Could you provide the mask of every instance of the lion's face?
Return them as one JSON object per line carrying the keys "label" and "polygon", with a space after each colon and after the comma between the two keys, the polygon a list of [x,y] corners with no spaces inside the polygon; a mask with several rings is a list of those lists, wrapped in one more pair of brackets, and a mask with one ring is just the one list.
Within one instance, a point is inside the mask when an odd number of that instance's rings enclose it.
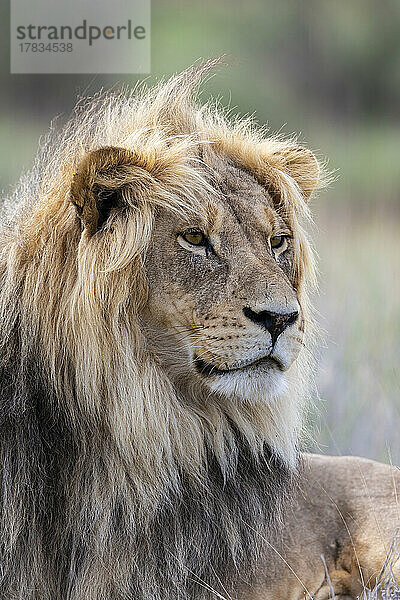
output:
{"label": "lion's face", "polygon": [[215,197],[204,199],[207,218],[180,218],[163,208],[158,211],[154,224],[151,244],[146,256],[145,269],[149,290],[148,303],[143,315],[149,341],[160,355],[171,377],[184,383],[199,380],[212,391],[249,398],[252,390],[260,397],[260,393],[272,397],[284,390],[288,371],[301,349],[304,321],[293,278],[293,253],[292,231],[276,210],[266,190],[248,173],[221,161],[224,176],[218,183]]}
{"label": "lion's face", "polygon": [[[100,249],[95,290],[101,289],[100,298],[113,296],[119,300],[109,307],[121,322],[130,319],[127,337],[132,343],[126,356],[137,356],[139,364],[150,365],[165,383],[186,402],[233,399],[280,404],[270,419],[279,419],[283,412],[292,410],[293,415],[285,414],[285,419],[297,420],[296,405],[287,398],[302,398],[306,361],[296,359],[301,348],[307,302],[306,285],[312,274],[309,247],[300,223],[308,200],[319,179],[319,166],[312,153],[293,142],[283,142],[277,139],[243,138],[243,133],[232,134],[228,128],[217,136],[211,122],[194,143],[191,135],[154,146],[152,138],[139,148],[102,147],[85,154],[73,178],[70,195],[82,227],[79,263],[82,269],[90,265],[94,247]],[[110,274],[109,280],[101,286],[102,272]],[[124,285],[117,283],[122,276],[127,277]],[[90,269],[85,277],[93,278]]]}

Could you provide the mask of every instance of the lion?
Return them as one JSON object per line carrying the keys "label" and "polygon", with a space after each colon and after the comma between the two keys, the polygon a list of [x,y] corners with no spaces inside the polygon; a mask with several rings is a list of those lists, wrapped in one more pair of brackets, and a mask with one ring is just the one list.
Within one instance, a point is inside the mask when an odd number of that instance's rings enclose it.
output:
{"label": "lion", "polygon": [[[219,60],[212,60],[194,66],[151,89],[101,94],[79,105],[75,115],[60,133],[51,132],[31,170],[4,204],[1,233],[1,492],[0,597],[4,600],[198,600],[225,598],[245,600],[292,600],[306,597],[328,598],[333,585],[336,596],[354,596],[379,573],[399,516],[395,501],[399,472],[373,462],[304,455],[300,451],[302,416],[311,391],[313,320],[308,297],[315,282],[314,257],[305,229],[311,194],[323,183],[323,170],[312,152],[291,139],[268,135],[248,118],[231,121],[215,103],[198,106],[194,91]],[[370,500],[378,515],[370,515]]]}

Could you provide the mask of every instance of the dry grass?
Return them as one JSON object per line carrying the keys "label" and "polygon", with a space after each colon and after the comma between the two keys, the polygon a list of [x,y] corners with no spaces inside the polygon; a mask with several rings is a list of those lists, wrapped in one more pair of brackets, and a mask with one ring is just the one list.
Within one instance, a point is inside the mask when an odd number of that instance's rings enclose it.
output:
{"label": "dry grass", "polygon": [[[400,600],[400,582],[396,578],[393,571],[395,567],[400,559],[400,538],[396,538],[393,542],[381,571],[373,589],[365,588],[358,600]],[[326,564],[325,558],[321,554],[321,559],[325,567],[327,583],[330,589],[330,599],[336,600],[336,598],[333,587]],[[314,600],[309,596],[307,600]]]}
{"label": "dry grass", "polygon": [[400,538],[397,538],[393,543],[379,577],[373,590],[364,590],[363,594],[360,596],[359,600],[400,600],[400,582],[395,577],[393,571],[394,567],[400,559]]}
{"label": "dry grass", "polygon": [[400,376],[398,364],[400,353],[400,280],[398,262],[400,255],[400,222],[397,215],[363,217],[360,221],[351,213],[343,214],[343,206],[336,216],[332,210],[318,217],[318,231],[314,240],[320,256],[321,294],[317,300],[317,306],[321,315],[319,320],[326,332],[326,346],[322,351],[317,380],[322,403],[318,407],[320,425],[313,431],[318,447],[323,453],[359,455],[400,464],[400,439],[398,432],[400,417]]}

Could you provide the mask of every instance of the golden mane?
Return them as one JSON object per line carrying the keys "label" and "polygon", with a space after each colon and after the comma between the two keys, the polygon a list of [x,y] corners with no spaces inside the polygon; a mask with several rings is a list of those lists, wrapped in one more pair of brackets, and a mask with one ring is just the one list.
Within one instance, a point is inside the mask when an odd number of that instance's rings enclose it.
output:
{"label": "golden mane", "polygon": [[[304,361],[299,361],[296,383],[279,405],[241,406],[211,403],[201,412],[185,404],[146,346],[138,316],[146,301],[146,283],[141,266],[151,237],[154,212],[159,205],[181,214],[203,211],[201,199],[214,192],[206,177],[206,152],[220,153],[253,174],[262,185],[266,186],[296,233],[295,264],[297,287],[303,306],[307,306],[307,287],[315,281],[312,252],[301,222],[309,216],[306,201],[320,178],[318,163],[297,146],[294,139],[269,138],[248,119],[231,122],[219,107],[211,103],[198,107],[192,99],[197,86],[218,60],[195,66],[150,90],[140,87],[132,93],[105,93],[78,105],[75,116],[60,133],[51,133],[41,150],[33,170],[22,179],[13,196],[6,202],[1,236],[0,267],[1,276],[0,309],[4,419],[18,440],[7,448],[10,452],[25,431],[20,466],[13,457],[15,473],[19,470],[20,479],[4,500],[12,509],[7,514],[6,528],[12,539],[3,554],[6,573],[12,562],[24,560],[23,546],[30,538],[38,549],[36,556],[23,564],[18,598],[30,599],[27,572],[34,568],[32,584],[42,591],[41,598],[108,599],[107,591],[115,578],[122,587],[121,598],[169,598],[154,564],[151,573],[144,565],[135,580],[127,561],[133,551],[128,542],[115,543],[106,524],[121,521],[137,543],[139,525],[129,520],[131,513],[154,538],[154,506],[170,505],[170,496],[183,489],[183,481],[203,489],[211,463],[226,477],[235,472],[239,459],[236,444],[246,444],[248,465],[265,459],[265,443],[273,453],[269,465],[279,462],[279,477],[295,464],[302,406],[308,372]],[[83,206],[73,187],[79,188],[79,177],[92,177],[85,156],[106,147],[116,147],[133,165],[120,187],[127,205],[126,216],[114,230],[112,216],[103,235],[96,235],[94,206]],[[42,525],[48,483],[39,476],[41,468],[49,479],[59,475],[62,498],[70,498],[66,515],[55,513],[49,528],[59,533],[62,526],[66,537],[49,560]],[[45,578],[67,547],[74,573],[81,583],[69,583],[68,596],[62,596],[61,583]],[[225,551],[234,563],[240,563],[244,532],[228,518],[219,529],[230,531]],[[92,559],[80,560],[77,533],[80,527],[98,546],[84,549]],[[270,510],[278,483],[271,474],[271,482],[262,484]],[[88,223],[83,235],[71,197]],[[118,184],[118,174],[104,174],[101,185]],[[185,563],[184,542],[180,538],[173,551]],[[36,514],[28,532],[24,514],[30,509]],[[97,563],[111,572],[95,577]],[[28,440],[37,445],[29,458]],[[188,591],[175,598],[193,598]],[[137,593],[129,596],[128,583]],[[28,490],[33,484],[35,491],[31,498]],[[124,585],[124,573],[131,574]]]}

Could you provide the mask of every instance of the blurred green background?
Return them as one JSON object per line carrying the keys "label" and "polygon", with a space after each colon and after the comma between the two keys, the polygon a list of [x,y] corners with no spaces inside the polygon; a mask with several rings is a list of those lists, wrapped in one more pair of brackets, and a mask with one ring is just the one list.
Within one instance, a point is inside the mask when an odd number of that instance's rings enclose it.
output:
{"label": "blurred green background", "polygon": [[[319,256],[321,294],[315,299],[326,340],[319,356],[317,377],[320,396],[313,410],[311,447],[324,452],[357,454],[400,463],[400,373],[400,285],[399,270],[400,248],[400,0],[201,0],[152,0],[152,72],[148,82],[183,69],[199,58],[227,54],[229,64],[207,83],[202,96],[205,100],[211,92],[238,113],[256,113],[259,122],[268,123],[272,131],[295,133],[322,158],[328,158],[328,168],[335,171],[336,181],[313,204],[316,226],[312,232]],[[1,41],[0,106],[0,187],[7,191],[23,169],[30,167],[39,140],[56,114],[62,120],[71,114],[77,95],[90,95],[105,86],[137,82],[138,76],[9,75],[9,6],[4,0],[0,6]]]}

